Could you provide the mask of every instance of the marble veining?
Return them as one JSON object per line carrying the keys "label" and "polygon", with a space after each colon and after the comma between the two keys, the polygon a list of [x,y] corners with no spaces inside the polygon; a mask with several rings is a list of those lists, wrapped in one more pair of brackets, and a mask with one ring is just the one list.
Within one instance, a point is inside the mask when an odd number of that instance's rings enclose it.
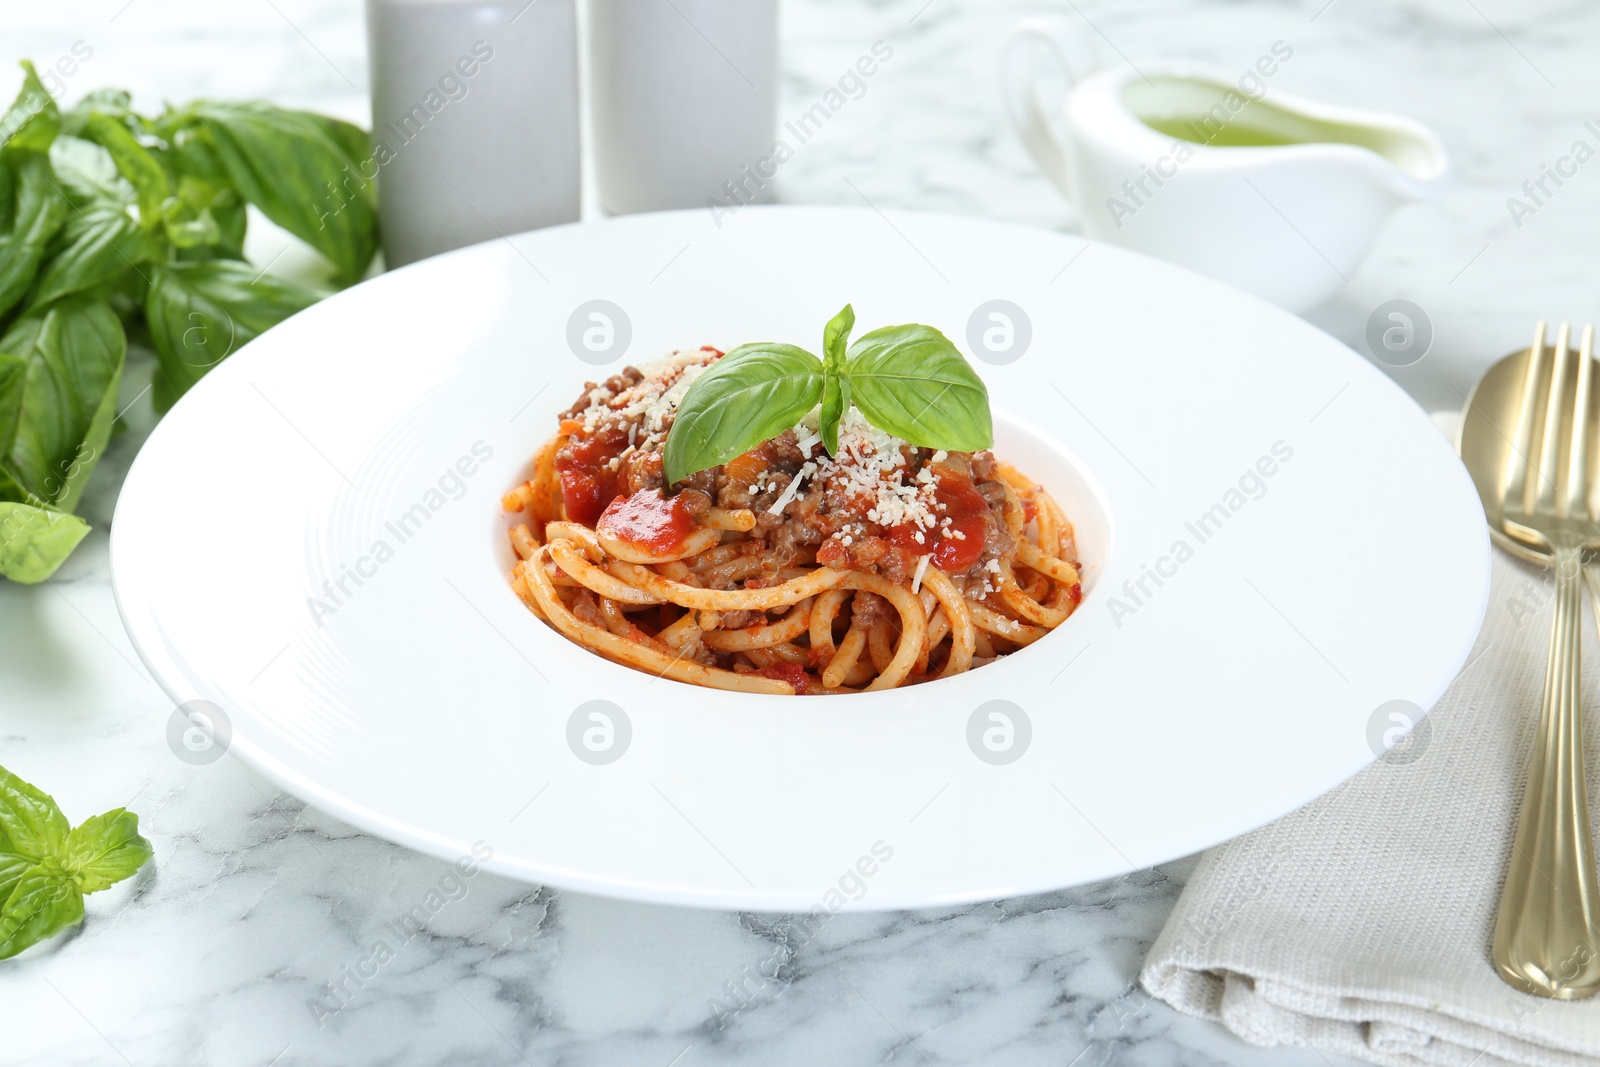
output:
{"label": "marble veining", "polygon": [[[623,903],[521,884],[420,856],[345,827],[285,795],[232,758],[197,768],[172,758],[161,731],[171,709],[124,638],[109,588],[106,529],[122,477],[151,424],[148,354],[135,354],[124,385],[130,431],[114,441],[83,506],[96,531],[49,586],[0,585],[0,760],[53,791],[74,819],[123,803],[140,812],[157,857],[136,879],[90,898],[83,929],[0,965],[0,1063],[24,1065],[601,1064],[964,1064],[1307,1065],[1348,1061],[1310,1049],[1258,1049],[1148,998],[1133,977],[1194,863],[1186,859],[1104,883],[1014,900],[928,911],[839,916],[813,931],[797,916],[719,913]],[[1275,84],[1316,98],[1409,113],[1437,128],[1455,156],[1459,184],[1438,203],[1401,211],[1345,290],[1309,318],[1361,351],[1371,309],[1396,296],[1419,302],[1435,327],[1433,350],[1417,366],[1385,369],[1428,407],[1455,407],[1478,371],[1525,339],[1534,317],[1600,318],[1588,253],[1600,224],[1600,165],[1585,168],[1518,226],[1506,202],[1600,118],[1591,44],[1600,36],[1600,9],[1573,3],[1143,0],[1071,4],[1029,0],[785,0],[781,116],[802,113],[878,40],[895,49],[864,91],[796,152],[774,181],[778,200],[931,209],[1071,229],[1078,214],[1036,171],[1004,122],[997,74],[1002,36],[1018,17],[1055,12],[1074,19],[1107,58],[1172,53],[1240,67],[1277,39],[1297,50]],[[60,0],[11,8],[2,16],[6,54],[51,59],[82,39],[95,53],[67,88],[69,98],[98,85],[127,85],[143,107],[203,95],[268,98],[366,121],[364,40],[358,0],[280,0],[222,5],[198,0]],[[310,256],[290,250],[274,269],[313,272]],[[254,251],[276,256],[272,234],[259,234]]]}

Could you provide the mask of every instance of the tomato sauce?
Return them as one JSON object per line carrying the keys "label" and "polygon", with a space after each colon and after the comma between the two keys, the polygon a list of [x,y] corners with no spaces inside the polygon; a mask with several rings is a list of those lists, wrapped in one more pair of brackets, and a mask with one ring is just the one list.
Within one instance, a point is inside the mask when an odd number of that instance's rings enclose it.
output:
{"label": "tomato sauce", "polygon": [[682,495],[664,499],[659,489],[643,489],[626,498],[615,496],[600,516],[596,528],[600,531],[656,555],[668,554],[680,548],[686,538],[698,528],[697,521],[684,505]]}
{"label": "tomato sauce", "polygon": [[798,663],[783,662],[759,669],[755,673],[760,676],[787,682],[793,687],[797,695],[805,695],[816,690],[816,683],[813,677]]}
{"label": "tomato sauce", "polygon": [[627,448],[627,436],[613,427],[604,426],[587,437],[576,437],[559,450],[555,458],[567,518],[591,527],[617,496],[617,473],[609,464]]}
{"label": "tomato sauce", "polygon": [[[931,564],[949,575],[966,572],[980,559],[985,545],[986,523],[989,512],[988,503],[966,475],[946,467],[935,468],[938,480],[935,494],[937,503],[943,509],[936,509],[937,523],[933,529],[923,529],[914,523],[905,523],[889,529],[889,540],[902,552],[914,557],[932,552]],[[946,529],[964,536],[943,536]],[[921,544],[915,539],[919,529],[924,539]],[[950,521],[949,528],[941,525],[947,517]]]}

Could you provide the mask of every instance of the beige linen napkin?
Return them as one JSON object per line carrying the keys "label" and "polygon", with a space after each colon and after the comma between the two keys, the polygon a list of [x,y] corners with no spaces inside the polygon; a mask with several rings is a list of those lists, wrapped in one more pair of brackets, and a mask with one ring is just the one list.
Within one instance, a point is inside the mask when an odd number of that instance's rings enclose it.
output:
{"label": "beige linen napkin", "polygon": [[[1545,575],[1497,550],[1493,552],[1490,607],[1473,653],[1456,681],[1411,738],[1344,785],[1282,820],[1209,851],[1201,860],[1146,961],[1140,980],[1151,994],[1190,1014],[1216,1019],[1250,1043],[1307,1045],[1391,1065],[1592,1065],[1600,1063],[1600,1001],[1558,1002],[1517,992],[1500,981],[1489,962],[1492,929],[1539,713],[1554,595]],[[1600,651],[1585,597],[1584,685],[1587,765],[1600,802]]]}

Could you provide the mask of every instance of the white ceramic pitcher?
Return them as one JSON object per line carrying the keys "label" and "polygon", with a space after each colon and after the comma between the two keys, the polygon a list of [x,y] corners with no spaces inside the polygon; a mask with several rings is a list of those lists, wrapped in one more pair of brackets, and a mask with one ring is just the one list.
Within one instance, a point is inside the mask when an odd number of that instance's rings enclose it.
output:
{"label": "white ceramic pitcher", "polygon": [[[1079,207],[1085,234],[1191,267],[1299,313],[1324,302],[1352,275],[1394,207],[1436,196],[1450,183],[1451,169],[1443,143],[1426,127],[1402,117],[1333,107],[1289,95],[1272,84],[1294,57],[1292,46],[1276,41],[1250,66],[1236,73],[1184,60],[1154,59],[1100,70],[1085,39],[1065,19],[1043,18],[1021,22],[1007,42],[1004,59],[1007,102],[1019,133],[1041,168]],[[1054,94],[1047,87],[1052,71],[1058,77]]]}

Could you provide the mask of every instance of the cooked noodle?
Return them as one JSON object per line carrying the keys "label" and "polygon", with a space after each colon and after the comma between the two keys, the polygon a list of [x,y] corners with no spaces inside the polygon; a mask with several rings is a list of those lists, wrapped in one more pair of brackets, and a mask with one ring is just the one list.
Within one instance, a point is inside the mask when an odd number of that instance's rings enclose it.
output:
{"label": "cooked noodle", "polygon": [[679,681],[748,693],[829,693],[885,689],[959,674],[1038,640],[1073,613],[1082,595],[1072,527],[1049,493],[988,453],[949,453],[912,446],[873,429],[852,410],[841,425],[840,449],[830,457],[807,422],[742,455],[669,488],[661,484],[661,451],[678,400],[696,375],[721,354],[702,348],[588,387],[535,457],[532,477],[504,494],[516,560],[510,584],[530,610],[568,638],[613,661]]}

